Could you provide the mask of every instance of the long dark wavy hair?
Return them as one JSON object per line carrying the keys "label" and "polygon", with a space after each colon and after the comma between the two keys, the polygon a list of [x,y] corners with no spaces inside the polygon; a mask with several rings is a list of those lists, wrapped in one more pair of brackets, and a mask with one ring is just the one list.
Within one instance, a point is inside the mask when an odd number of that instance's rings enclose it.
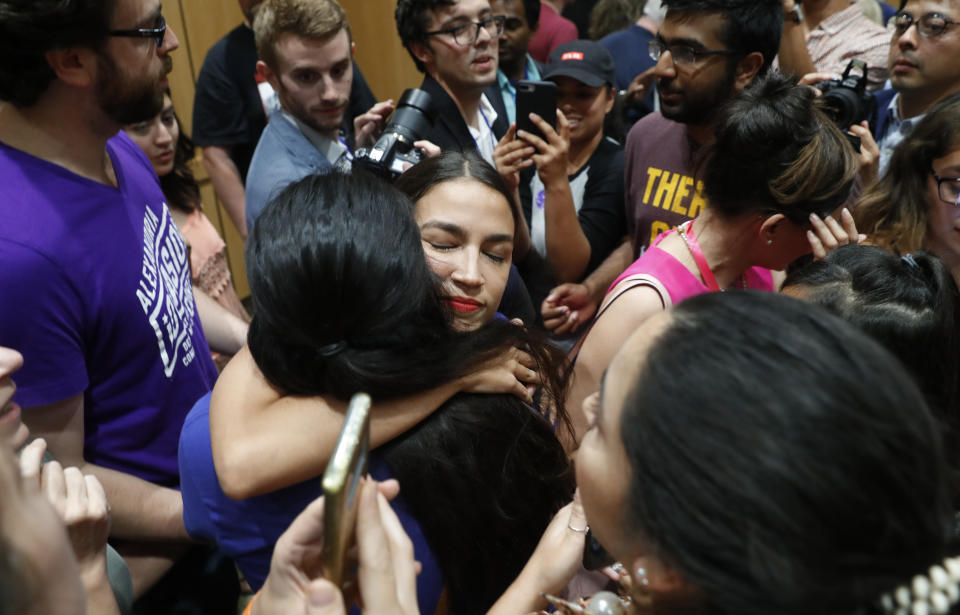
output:
{"label": "long dark wavy hair", "polygon": [[[174,120],[177,126],[179,136],[174,153],[174,165],[172,171],[160,178],[160,184],[168,205],[189,213],[201,207],[201,198],[198,184],[190,166],[195,154],[195,146],[192,140],[183,130],[179,117],[174,109]],[[165,91],[166,96],[172,96],[168,87]]]}
{"label": "long dark wavy hair", "polygon": [[960,351],[960,293],[949,269],[939,258],[922,250],[901,258],[879,247],[851,244],[835,250],[822,259],[790,273],[783,285],[784,290],[791,287],[802,289],[804,299],[821,306],[856,326],[878,341],[900,360],[915,378],[931,409],[943,423],[948,458],[956,471],[960,468]]}
{"label": "long dark wavy hair", "polygon": [[933,161],[948,154],[960,146],[960,93],[956,93],[937,103],[895,149],[890,159],[886,174],[863,195],[854,211],[857,226],[875,244],[899,254],[911,253],[923,248],[928,230],[929,210],[938,203],[930,203],[928,183]]}
{"label": "long dark wavy hair", "polygon": [[505,395],[483,395],[459,394],[414,428],[379,449],[401,485],[401,496],[418,522],[442,570],[450,612],[459,615],[483,615],[518,576],[556,511],[572,499],[574,484],[572,468],[550,422],[516,397]]}
{"label": "long dark wavy hair", "polygon": [[[552,396],[557,397],[562,421],[564,356],[522,327],[495,320],[472,332],[456,332],[440,298],[438,281],[427,266],[411,204],[401,192],[375,178],[357,172],[306,177],[283,190],[264,210],[247,243],[247,265],[255,311],[248,338],[253,358],[269,381],[289,394],[304,395],[330,394],[345,401],[356,391],[366,391],[377,401],[430,389],[465,374],[511,346],[524,348],[535,357]],[[519,572],[555,512],[571,498],[573,486],[569,463],[551,424],[544,416],[512,395],[459,395],[453,398],[417,426],[379,449],[402,487],[402,497],[417,520],[441,566],[453,613],[485,613]]]}
{"label": "long dark wavy hair", "polygon": [[495,320],[472,332],[455,332],[450,325],[452,314],[442,303],[439,282],[428,267],[409,200],[395,188],[356,171],[352,175],[332,174],[307,177],[287,187],[268,205],[247,242],[246,261],[255,314],[247,338],[253,358],[269,381],[289,394],[308,395],[330,394],[345,401],[356,391],[367,391],[375,400],[400,397],[436,387],[475,370],[480,365],[512,347],[523,348],[533,355],[550,394],[562,404],[565,388],[563,354],[539,341],[523,327]]}

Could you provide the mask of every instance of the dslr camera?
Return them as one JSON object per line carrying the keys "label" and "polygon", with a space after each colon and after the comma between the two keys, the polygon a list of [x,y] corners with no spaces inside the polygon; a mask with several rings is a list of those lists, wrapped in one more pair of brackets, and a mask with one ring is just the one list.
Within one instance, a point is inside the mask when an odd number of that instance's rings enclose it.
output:
{"label": "dslr camera", "polygon": [[405,90],[380,137],[372,147],[358,149],[352,164],[392,182],[411,166],[416,164],[424,158],[426,154],[420,149],[413,146],[414,142],[420,139],[433,126],[433,120],[430,114],[432,103],[429,94],[422,90],[413,88]]}
{"label": "dslr camera", "polygon": [[847,131],[851,125],[867,120],[872,125],[875,119],[876,111],[876,106],[873,94],[866,91],[867,81],[867,64],[861,60],[853,59],[849,63],[840,79],[834,79],[816,84],[817,89],[821,90],[825,111],[843,132]]}

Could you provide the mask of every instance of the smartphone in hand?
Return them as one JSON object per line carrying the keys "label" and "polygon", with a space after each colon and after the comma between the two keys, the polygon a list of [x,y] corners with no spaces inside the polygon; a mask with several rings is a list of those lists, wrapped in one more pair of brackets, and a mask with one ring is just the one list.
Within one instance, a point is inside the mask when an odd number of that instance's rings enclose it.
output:
{"label": "smartphone in hand", "polygon": [[323,475],[322,484],[325,499],[324,516],[324,531],[322,555],[325,578],[342,588],[344,579],[346,550],[355,540],[358,488],[361,477],[365,474],[369,449],[369,426],[371,399],[366,393],[357,393],[352,398],[332,456]]}
{"label": "smartphone in hand", "polygon": [[557,87],[555,83],[548,81],[534,81],[520,80],[516,86],[517,128],[536,135],[545,140],[545,135],[529,118],[530,113],[536,113],[555,129],[557,120],[556,114],[557,104]]}

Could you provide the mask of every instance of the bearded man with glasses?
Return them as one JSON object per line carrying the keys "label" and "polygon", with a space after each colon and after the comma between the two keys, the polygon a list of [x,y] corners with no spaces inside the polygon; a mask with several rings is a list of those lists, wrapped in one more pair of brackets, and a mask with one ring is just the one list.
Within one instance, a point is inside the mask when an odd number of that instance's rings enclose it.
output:
{"label": "bearded man with glasses", "polygon": [[783,21],[782,0],[665,0],[661,3],[668,13],[647,51],[656,64],[652,75],[657,85],[659,112],[650,113],[634,124],[626,139],[625,152],[626,213],[630,240],[619,247],[580,284],[563,284],[554,289],[548,299],[555,307],[564,308],[583,322],[592,317],[610,285],[659,234],[696,217],[707,203],[702,180],[697,173],[708,147],[714,141],[714,119],[724,104],[769,69],[779,47]]}
{"label": "bearded man with glasses", "polygon": [[189,546],[183,520],[177,460],[178,434],[193,403],[212,388],[217,372],[208,352],[193,296],[187,248],[169,214],[156,174],[138,146],[120,128],[152,117],[160,111],[177,37],[162,17],[160,0],[62,0],[55,2],[0,0],[0,122],[0,345],[17,348],[25,358],[14,401],[22,407],[22,419],[34,436],[45,438],[55,459],[96,477],[103,486],[112,514],[111,539],[129,564],[135,596],[143,594]]}
{"label": "bearded man with glasses", "polygon": [[626,141],[626,180],[628,219],[631,224],[634,258],[659,234],[696,216],[706,203],[700,180],[695,172],[702,149],[713,141],[713,120],[723,104],[752,82],[757,75],[766,72],[777,52],[782,26],[782,9],[775,0],[669,0],[663,3],[667,10],[664,22],[649,46],[650,57],[654,60],[660,111],[644,118],[633,127]]}
{"label": "bearded man with glasses", "polygon": [[888,64],[891,87],[877,93],[878,120],[874,136],[880,148],[880,174],[884,175],[894,149],[912,130],[934,104],[960,89],[960,0],[902,0],[899,11],[889,20],[888,29],[892,37]]}

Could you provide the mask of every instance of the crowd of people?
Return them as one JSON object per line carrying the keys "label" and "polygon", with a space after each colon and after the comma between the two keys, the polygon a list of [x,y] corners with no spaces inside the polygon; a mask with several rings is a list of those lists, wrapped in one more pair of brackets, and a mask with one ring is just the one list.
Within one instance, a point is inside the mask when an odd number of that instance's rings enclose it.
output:
{"label": "crowd of people", "polygon": [[[244,21],[211,48],[198,75],[191,136],[183,132],[166,80],[179,42],[156,0],[0,0],[0,342],[0,613],[378,613],[526,614],[555,608],[566,613],[960,614],[960,1],[902,0],[894,8],[869,0],[603,0],[593,3],[589,32],[566,19],[563,0],[396,0],[397,34],[423,78],[427,120],[407,144],[420,154],[389,173],[370,173],[370,162],[398,101],[377,101],[353,57],[354,33],[338,0],[239,0]],[[358,486],[349,582],[341,588],[323,577],[324,507],[320,477],[330,461],[353,393],[372,397],[367,474]],[[202,163],[220,203],[243,239],[251,297],[239,297],[193,170]],[[556,93],[556,112],[517,117],[521,81],[549,81]]]}

